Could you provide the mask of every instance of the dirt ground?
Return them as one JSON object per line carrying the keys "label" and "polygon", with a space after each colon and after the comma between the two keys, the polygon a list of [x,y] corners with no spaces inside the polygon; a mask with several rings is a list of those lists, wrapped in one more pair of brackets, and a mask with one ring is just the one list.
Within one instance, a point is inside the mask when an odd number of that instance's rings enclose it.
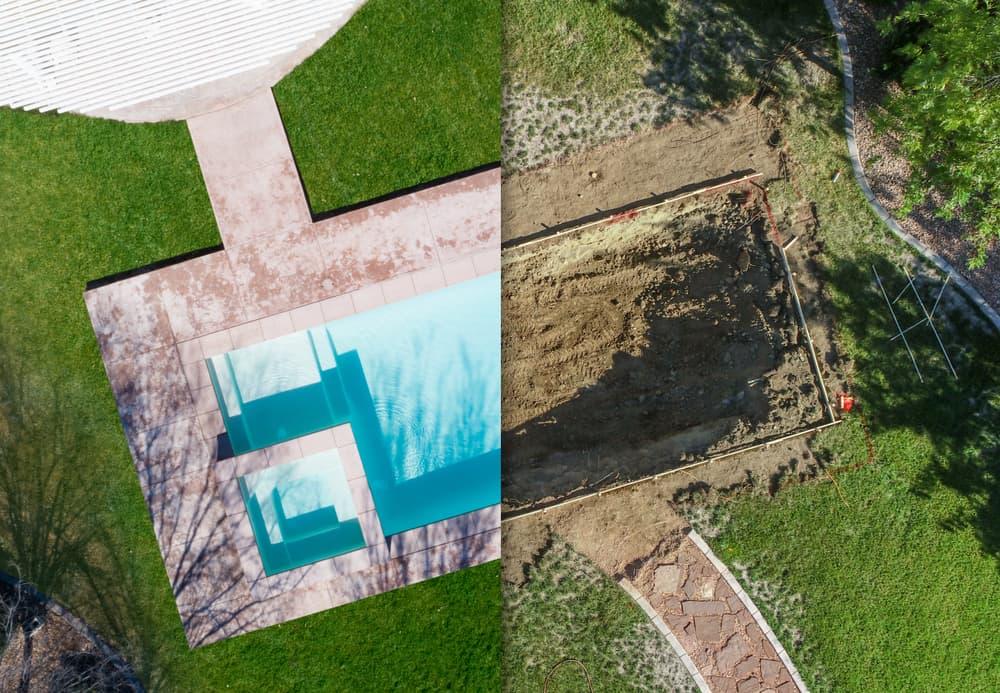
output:
{"label": "dirt ground", "polygon": [[599,210],[609,210],[644,198],[682,189],[689,185],[750,169],[761,172],[766,180],[776,176],[779,168],[778,141],[757,109],[747,104],[729,110],[712,113],[690,121],[678,121],[657,130],[595,148],[549,166],[506,176],[502,183],[502,235],[506,241],[549,227],[584,217]]}
{"label": "dirt ground", "polygon": [[682,206],[649,212],[633,220],[594,228],[547,242],[508,250],[504,259],[503,309],[504,435],[503,498],[508,509],[559,499],[582,489],[618,484],[679,466],[699,456],[717,453],[820,422],[824,417],[776,248],[768,241],[761,211],[737,194],[714,196]]}
{"label": "dirt ground", "polygon": [[681,541],[688,523],[676,510],[682,505],[703,501],[706,494],[723,495],[750,489],[773,494],[785,484],[815,478],[821,468],[808,448],[808,435],[690,469],[541,512],[505,520],[503,524],[502,563],[504,580],[513,584],[522,584],[532,565],[554,535],[562,537],[611,575],[622,575],[627,566]]}

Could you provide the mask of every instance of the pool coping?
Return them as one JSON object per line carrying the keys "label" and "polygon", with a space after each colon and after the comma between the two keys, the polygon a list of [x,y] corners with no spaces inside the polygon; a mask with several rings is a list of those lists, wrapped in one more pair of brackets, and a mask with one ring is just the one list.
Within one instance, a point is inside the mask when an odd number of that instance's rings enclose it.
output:
{"label": "pool coping", "polygon": [[[500,168],[494,167],[315,221],[301,216],[277,224],[273,233],[247,235],[239,228],[225,236],[230,245],[180,262],[92,287],[83,294],[189,645],[196,647],[496,559],[500,556],[500,507],[496,505],[412,530],[384,542],[364,476],[350,430],[340,426],[234,458],[219,448],[224,428],[205,358],[500,271]],[[368,548],[271,576],[262,575],[255,544],[250,548],[237,511],[242,504],[235,476],[334,448],[357,475],[353,490]]]}

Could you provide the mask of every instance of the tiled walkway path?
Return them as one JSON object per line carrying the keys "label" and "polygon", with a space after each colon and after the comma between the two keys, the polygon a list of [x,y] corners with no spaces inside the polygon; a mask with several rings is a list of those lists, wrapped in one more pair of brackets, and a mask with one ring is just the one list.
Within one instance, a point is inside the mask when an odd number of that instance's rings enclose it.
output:
{"label": "tiled walkway path", "polygon": [[[192,120],[189,125],[226,249],[87,290],[85,299],[189,642],[200,645],[321,610],[499,557],[499,507],[487,508],[391,538],[386,546],[374,512],[366,514],[367,549],[273,576],[263,575],[235,481],[235,476],[326,450],[336,450],[348,469],[361,467],[349,430],[334,429],[232,459],[219,454],[224,427],[204,361],[208,357],[500,270],[499,170],[481,172],[313,223],[272,96],[267,90],[236,106]],[[371,511],[370,495],[360,474],[356,474],[355,504]]]}
{"label": "tiled walkway path", "polygon": [[506,551],[505,570],[529,565],[535,560],[533,550],[519,552],[520,546],[535,547],[540,538],[556,533],[610,576],[636,601],[682,659],[700,690],[719,693],[780,692],[806,691],[793,663],[755,605],[723,563],[672,507],[670,488],[651,480],[509,520],[503,528],[514,540]]}
{"label": "tiled walkway path", "polygon": [[797,673],[761,614],[726,570],[724,574],[706,552],[707,548],[696,535],[690,534],[680,544],[676,550],[649,562],[639,569],[631,582],[673,635],[710,690],[716,693],[743,693],[765,691],[792,693],[805,689],[798,681]]}

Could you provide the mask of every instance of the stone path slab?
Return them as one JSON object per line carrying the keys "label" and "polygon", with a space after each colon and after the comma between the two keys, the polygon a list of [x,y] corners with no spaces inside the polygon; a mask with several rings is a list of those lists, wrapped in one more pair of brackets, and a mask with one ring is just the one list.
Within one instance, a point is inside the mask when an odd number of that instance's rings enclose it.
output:
{"label": "stone path slab", "polygon": [[630,582],[671,632],[711,691],[727,693],[744,693],[762,691],[789,693],[807,690],[790,660],[759,611],[732,576],[710,552],[707,546],[693,531],[674,550],[655,557],[637,569]]}
{"label": "stone path slab", "polygon": [[723,563],[673,508],[672,492],[650,480],[537,513],[509,519],[504,528],[515,537],[504,563],[522,571],[533,559],[541,538],[555,533],[589,559],[624,589],[640,606],[681,659],[702,691],[778,691],[785,693],[807,690],[789,657],[755,605]]}

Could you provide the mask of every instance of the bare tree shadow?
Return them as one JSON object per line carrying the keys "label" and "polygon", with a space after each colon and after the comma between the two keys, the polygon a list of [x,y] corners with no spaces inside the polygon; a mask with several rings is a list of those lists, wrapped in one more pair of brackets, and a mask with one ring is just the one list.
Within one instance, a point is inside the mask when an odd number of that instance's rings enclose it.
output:
{"label": "bare tree shadow", "polygon": [[[69,385],[38,378],[17,356],[5,340],[0,340],[0,566],[29,585],[34,600],[43,607],[48,595],[61,599],[88,617],[124,651],[141,677],[157,668],[158,654],[155,646],[146,648],[141,642],[142,610],[130,613],[119,607],[128,601],[131,584],[117,571],[116,558],[122,552],[106,531],[100,509],[105,485],[86,463],[98,453],[91,433],[72,418],[66,402]],[[70,677],[97,674],[88,668],[85,653],[64,653],[71,659],[45,675]],[[23,643],[29,646],[35,633],[24,633]]]}
{"label": "bare tree shadow", "polygon": [[388,537],[389,555],[366,570],[345,576],[338,583],[335,590],[341,603],[346,603],[410,585],[498,559],[500,555],[499,513],[487,510],[462,515],[448,520],[447,532],[438,527],[426,526],[400,535]]}

